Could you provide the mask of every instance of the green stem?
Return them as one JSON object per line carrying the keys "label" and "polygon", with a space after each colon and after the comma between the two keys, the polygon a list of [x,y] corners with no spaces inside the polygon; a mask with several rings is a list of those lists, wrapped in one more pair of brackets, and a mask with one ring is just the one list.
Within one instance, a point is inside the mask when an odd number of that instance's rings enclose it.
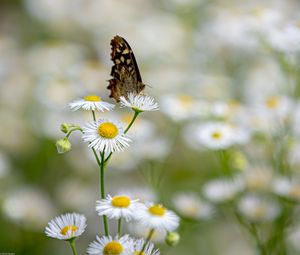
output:
{"label": "green stem", "polygon": [[69,137],[72,133],[73,132],[77,130],[81,131],[82,132],[83,131],[81,127],[76,127],[72,129],[67,133],[66,137],[69,138]]}
{"label": "green stem", "polygon": [[221,164],[221,168],[223,171],[223,172],[226,176],[230,176],[231,174],[230,158],[229,151],[225,150],[224,151],[223,149],[218,151],[220,163]]}
{"label": "green stem", "polygon": [[[105,165],[104,154],[104,150],[103,153],[100,152],[101,161],[99,158],[95,149],[93,147],[92,149],[93,153],[96,159],[98,165],[100,169],[100,195],[101,199],[105,199],[105,188],[104,171]],[[108,223],[107,216],[105,215],[103,215],[103,223],[105,235],[108,236],[109,234],[108,227]],[[95,111],[93,111],[92,110],[93,120],[96,121],[96,118]]]}
{"label": "green stem", "polygon": [[151,229],[145,242],[143,246],[141,251],[140,251],[138,255],[142,255],[147,245],[150,241],[154,233],[155,229]]}
{"label": "green stem", "polygon": [[140,112],[139,111],[135,111],[134,115],[131,121],[128,126],[125,130],[124,133],[126,134],[129,130],[135,121],[138,116]]}
{"label": "green stem", "polygon": [[96,111],[92,110],[93,120],[96,121],[96,117],[95,112]]}
{"label": "green stem", "polygon": [[73,239],[69,241],[73,254],[73,255],[77,255],[77,253],[75,245],[75,240]]}
{"label": "green stem", "polygon": [[251,224],[251,228],[252,230],[251,232],[256,242],[258,251],[259,251],[259,255],[267,255],[267,253],[264,246],[259,237],[259,235],[256,227],[255,224]]}
{"label": "green stem", "polygon": [[[105,159],[104,150],[102,153],[100,152],[101,159],[100,166],[100,183],[101,183],[100,187],[101,199],[105,199],[105,183],[104,174],[105,166],[104,157]],[[108,223],[107,216],[105,215],[103,215],[103,220],[105,235],[108,236],[109,234],[108,227]]]}
{"label": "green stem", "polygon": [[122,219],[121,217],[118,221],[118,238],[120,238],[121,234],[121,229]]}

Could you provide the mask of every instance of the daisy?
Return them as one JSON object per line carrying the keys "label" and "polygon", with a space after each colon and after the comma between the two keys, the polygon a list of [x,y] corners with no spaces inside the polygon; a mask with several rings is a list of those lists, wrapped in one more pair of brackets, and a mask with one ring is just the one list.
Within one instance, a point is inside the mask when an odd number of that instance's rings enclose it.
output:
{"label": "daisy", "polygon": [[48,225],[45,230],[45,234],[50,237],[55,238],[62,240],[70,240],[75,238],[79,236],[85,231],[86,225],[86,220],[85,216],[80,214],[75,213],[69,214],[71,213],[67,213],[67,214],[59,216],[55,218],[48,223]]}
{"label": "daisy", "polygon": [[242,188],[242,186],[240,182],[236,180],[235,181],[230,179],[220,178],[221,179],[216,179],[209,182],[204,185],[203,189],[203,193],[206,198],[211,201],[215,203],[221,203],[231,201],[237,194]]}
{"label": "daisy", "polygon": [[152,97],[145,95],[141,94],[137,94],[129,93],[128,95],[128,99],[123,96],[120,97],[120,101],[121,107],[127,107],[131,108],[135,111],[141,112],[148,111],[155,111],[159,110],[159,106],[158,103],[156,103]]}
{"label": "daisy", "polygon": [[238,209],[242,215],[246,217],[250,220],[255,222],[262,221],[268,221],[272,220],[278,216],[280,212],[280,208],[278,204],[273,200],[265,198],[260,195],[250,194],[248,194],[241,198],[241,199],[238,203]]}
{"label": "daisy", "polygon": [[126,235],[118,239],[117,237],[114,238],[110,236],[104,236],[100,238],[100,237],[96,236],[96,241],[93,241],[89,246],[87,250],[87,254],[92,255],[131,255],[133,251],[132,242],[128,235]]}
{"label": "daisy", "polygon": [[69,106],[71,109],[71,110],[75,111],[79,109],[90,110],[95,111],[95,110],[103,112],[106,110],[107,111],[111,111],[115,107],[114,105],[107,102],[103,101],[102,100],[99,96],[95,95],[88,95],[80,99],[78,99],[70,103]]}
{"label": "daisy", "polygon": [[181,193],[174,196],[174,197],[172,201],[175,208],[179,214],[185,217],[195,219],[207,219],[211,218],[214,213],[214,211],[213,207],[210,203],[206,202],[199,198],[196,194],[192,193]]}
{"label": "daisy", "polygon": [[179,218],[175,213],[167,209],[160,204],[147,203],[139,208],[139,209],[136,213],[136,217],[140,224],[152,229],[164,229],[168,231],[172,231],[176,229],[178,227],[180,219]]}
{"label": "daisy", "polygon": [[93,147],[96,150],[101,151],[105,151],[106,153],[122,151],[124,148],[129,147],[129,142],[131,141],[124,133],[124,129],[121,123],[113,120],[101,119],[96,122],[91,122],[86,125],[83,129],[83,135],[82,137],[85,142],[89,142],[89,147]]}
{"label": "daisy", "polygon": [[225,149],[229,147],[235,143],[234,134],[233,130],[228,124],[219,122],[210,122],[212,123],[207,123],[203,125],[202,125],[195,130],[195,138],[194,138],[196,141],[210,149]]}
{"label": "daisy", "polygon": [[246,188],[253,191],[265,191],[270,189],[272,182],[273,178],[273,174],[272,169],[262,165],[263,166],[252,166],[247,168],[241,175],[241,180],[244,184],[245,188]]}
{"label": "daisy", "polygon": [[[158,255],[160,254],[159,249],[155,249],[154,244],[150,242],[148,242],[144,249],[144,251],[143,248],[145,244],[145,240],[142,238],[133,241],[133,251],[132,255]],[[142,249],[143,251],[141,254]]]}
{"label": "daisy", "polygon": [[298,178],[294,178],[290,179],[285,177],[277,177],[279,178],[275,179],[272,185],[272,189],[275,194],[288,198],[292,200],[300,200],[300,181]]}
{"label": "daisy", "polygon": [[133,219],[136,211],[140,205],[138,202],[139,201],[138,199],[132,200],[130,197],[122,195],[118,196],[111,197],[110,195],[107,195],[107,197],[98,201],[96,201],[96,210],[100,216],[105,215],[109,218],[112,219],[117,219],[124,218],[127,222]]}
{"label": "daisy", "polygon": [[[137,221],[136,222],[132,222],[129,226],[128,224],[128,230],[130,234],[144,239],[148,238],[152,229],[149,228],[149,227],[142,225]],[[152,242],[161,244],[165,242],[165,238],[168,232],[164,229],[156,229],[154,233],[152,233],[151,240]]]}

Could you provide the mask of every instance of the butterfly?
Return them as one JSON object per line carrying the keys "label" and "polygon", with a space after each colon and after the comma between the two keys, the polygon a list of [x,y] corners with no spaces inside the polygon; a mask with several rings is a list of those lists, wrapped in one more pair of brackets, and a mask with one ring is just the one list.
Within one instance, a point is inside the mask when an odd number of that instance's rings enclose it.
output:
{"label": "butterfly", "polygon": [[139,69],[134,55],[132,49],[128,43],[123,37],[116,35],[111,41],[111,59],[114,64],[111,70],[111,74],[110,74],[113,78],[109,80],[109,84],[107,87],[111,92],[109,96],[119,102],[121,96],[127,97],[129,93],[139,94],[145,89],[145,84],[143,84]]}

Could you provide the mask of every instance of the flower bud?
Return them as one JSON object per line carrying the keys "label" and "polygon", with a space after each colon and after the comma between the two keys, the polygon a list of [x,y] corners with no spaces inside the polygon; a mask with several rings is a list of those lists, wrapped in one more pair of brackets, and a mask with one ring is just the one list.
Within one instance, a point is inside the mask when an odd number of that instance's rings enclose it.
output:
{"label": "flower bud", "polygon": [[59,154],[62,154],[67,152],[71,150],[71,144],[67,137],[63,139],[61,139],[56,141],[56,145],[57,151]]}
{"label": "flower bud", "polygon": [[70,128],[68,124],[66,123],[62,123],[60,127],[60,130],[64,133],[68,133]]}
{"label": "flower bud", "polygon": [[166,235],[165,242],[170,246],[175,246],[179,243],[180,239],[180,237],[179,233],[175,232],[168,232],[167,237]]}

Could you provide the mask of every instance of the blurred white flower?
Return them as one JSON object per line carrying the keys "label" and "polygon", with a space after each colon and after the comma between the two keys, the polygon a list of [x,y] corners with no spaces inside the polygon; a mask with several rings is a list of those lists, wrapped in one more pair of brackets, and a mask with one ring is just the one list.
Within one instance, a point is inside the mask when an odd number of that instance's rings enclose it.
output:
{"label": "blurred white flower", "polygon": [[252,194],[248,194],[240,198],[240,199],[238,203],[238,210],[239,210],[241,214],[250,220],[256,222],[264,221],[268,221],[272,220],[278,216],[280,212],[280,207],[275,200],[265,198],[260,195]]}
{"label": "blurred white flower", "polygon": [[[72,66],[78,64],[84,59],[85,55],[85,50],[80,46],[69,42],[59,41],[47,41],[46,43],[34,45],[27,53],[27,58],[28,66],[32,74],[39,78],[42,78],[46,76],[66,77]],[[50,6],[53,6],[52,1]],[[59,1],[54,0],[58,3]],[[36,2],[36,0],[32,0]],[[67,1],[63,0],[61,1]]]}
{"label": "blurred white flower", "polygon": [[[138,222],[133,222],[129,224],[128,229],[129,233],[130,233],[134,236],[141,237],[145,239],[149,236],[149,233],[151,229],[143,225]],[[151,241],[153,241],[155,243],[164,243],[167,232],[165,229],[156,229],[152,236]]]}
{"label": "blurred white flower", "polygon": [[52,25],[55,27],[60,24],[63,27],[66,22],[68,22],[71,17],[71,10],[72,4],[72,0],[25,0],[24,3],[26,8],[32,16],[33,16],[49,24],[50,25],[54,24]]}
{"label": "blurred white flower", "polygon": [[287,237],[288,243],[292,245],[297,251],[300,251],[300,241],[299,243],[300,235],[300,227],[297,223],[297,225],[292,227],[292,230],[291,228],[289,232],[288,230],[288,235]]}
{"label": "blurred white flower", "polygon": [[299,20],[298,22],[290,23],[291,24],[286,24],[280,27],[274,27],[274,28],[267,31],[266,38],[272,47],[277,50],[286,53],[293,53],[300,50],[300,35]]}
{"label": "blurred white flower", "polygon": [[202,145],[210,149],[224,149],[228,148],[235,143],[235,135],[234,131],[231,126],[225,123],[219,122],[209,122],[198,126],[194,132],[193,137],[194,135],[194,142],[197,142]]}
{"label": "blurred white flower", "polygon": [[138,141],[132,149],[133,153],[143,159],[154,160],[159,160],[163,159],[167,156],[170,151],[171,147],[171,142],[164,137],[157,136],[153,136],[155,137],[143,140]]}
{"label": "blurred white flower", "polygon": [[270,190],[272,183],[273,178],[273,174],[272,169],[268,168],[265,166],[249,166],[244,172],[240,174],[240,176],[242,180],[241,181],[245,183],[245,188],[250,190],[253,191],[263,191]]}
{"label": "blurred white flower", "polygon": [[182,95],[168,95],[161,98],[161,111],[163,112],[175,121],[180,121],[201,116],[203,113],[201,102],[195,98],[189,95],[185,94],[180,94]]}
{"label": "blurred white flower", "polygon": [[45,226],[49,218],[53,217],[56,210],[47,196],[43,194],[40,190],[34,188],[28,187],[17,189],[7,194],[7,195],[4,199],[2,207],[4,213],[8,218],[26,228],[39,231]]}
{"label": "blurred white flower", "polygon": [[[70,177],[64,181],[58,184],[55,190],[55,197],[62,208],[67,208],[73,210],[79,210],[85,214],[88,215],[94,214],[93,210],[91,210],[91,206],[98,197],[98,196],[95,192],[94,187],[90,183],[86,183],[74,177]],[[84,168],[81,168],[81,172],[82,170]]]}
{"label": "blurred white flower", "polygon": [[66,213],[68,214],[61,215],[57,217],[50,221],[45,229],[45,234],[50,237],[55,238],[62,240],[70,240],[74,238],[76,238],[83,234],[85,230],[86,226],[86,219],[84,215],[76,213]]}
{"label": "blurred white flower", "polygon": [[278,195],[281,196],[294,200],[300,200],[300,179],[295,177],[287,178],[289,177],[278,177],[273,181],[272,186],[273,192]]}
{"label": "blurred white flower", "polygon": [[182,216],[194,219],[208,219],[212,217],[214,213],[214,209],[212,205],[211,204],[207,202],[202,200],[200,197],[193,193],[178,193],[178,194],[174,196],[172,200],[174,208],[175,208],[178,213]]}
{"label": "blurred white flower", "polygon": [[237,180],[228,179],[224,178],[219,178],[221,179],[215,179],[208,182],[203,186],[203,195],[210,201],[216,203],[224,203],[233,200],[237,194],[241,191],[242,187],[241,183]]}

